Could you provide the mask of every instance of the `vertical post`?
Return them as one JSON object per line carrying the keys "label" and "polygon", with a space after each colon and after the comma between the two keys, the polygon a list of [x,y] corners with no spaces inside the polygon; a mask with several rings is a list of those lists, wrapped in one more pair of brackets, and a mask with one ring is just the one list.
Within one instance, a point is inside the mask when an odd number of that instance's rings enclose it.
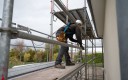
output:
{"label": "vertical post", "polygon": [[[89,80],[89,65],[87,65],[87,80]],[[88,48],[89,50],[88,42],[88,38],[86,41],[87,48],[86,50],[86,54],[88,54]],[[88,62],[88,57],[87,60]]]}
{"label": "vertical post", "polygon": [[[85,56],[84,56],[85,57],[85,80],[87,80],[87,60],[89,60],[87,59],[87,51],[86,51],[87,50],[87,45],[86,45],[86,42],[87,41],[85,36]],[[85,31],[86,31],[86,28],[85,28]],[[86,24],[85,24],[86,25]],[[86,26],[85,27],[86,27]]]}
{"label": "vertical post", "polygon": [[67,10],[68,8],[68,0],[67,1]]}
{"label": "vertical post", "polygon": [[[94,50],[93,50],[94,49],[94,43],[93,43],[93,39],[92,39],[92,80],[94,80]],[[92,37],[93,38],[93,37]]]}
{"label": "vertical post", "polygon": [[80,62],[82,62],[83,58],[82,57],[82,50],[80,48],[80,55],[79,53],[80,58]]}
{"label": "vertical post", "polygon": [[77,49],[78,55],[78,62],[80,62],[80,51],[81,50]]}
{"label": "vertical post", "polygon": [[[3,31],[2,33],[1,31],[0,40],[0,80],[7,80],[8,68],[9,56],[10,42],[11,36],[10,38],[11,35],[9,31]],[[1,28],[4,28],[9,29],[11,26],[12,20],[13,8],[13,4],[14,0],[4,0],[3,16],[2,18],[3,20],[2,19],[2,24]]]}
{"label": "vertical post", "polygon": [[[68,22],[68,15],[66,15],[66,25]],[[67,2],[66,6],[67,11],[68,9],[68,0],[67,0],[66,4]]]}
{"label": "vertical post", "polygon": [[45,48],[45,50],[47,54],[47,63],[48,61],[48,55],[49,57],[48,53],[49,54],[47,50]]}
{"label": "vertical post", "polygon": [[[71,60],[73,60],[73,48],[71,46],[71,54],[70,52],[71,56]],[[71,43],[72,45],[74,44],[72,43]]]}
{"label": "vertical post", "polygon": [[[77,51],[75,47],[75,53],[74,51],[75,54],[73,55],[76,56]],[[76,63],[77,61],[74,56],[74,60]]]}
{"label": "vertical post", "polygon": [[[87,80],[87,59],[86,46],[86,36],[85,38],[85,80]],[[85,22],[84,23],[85,33],[86,35],[86,0],[84,0],[84,16]]]}
{"label": "vertical post", "polygon": [[[95,80],[97,80],[97,70],[96,61],[95,64]],[[97,48],[96,42],[96,38],[95,40],[95,58],[97,58],[96,55],[96,46]]]}
{"label": "vertical post", "polygon": [[[103,49],[103,39],[101,39],[102,45],[102,65],[104,69],[104,61]],[[104,80],[104,70],[103,71],[103,80]]]}
{"label": "vertical post", "polygon": [[[50,32],[51,38],[53,41],[53,36],[52,38],[53,34],[53,25],[54,13],[54,0],[51,0],[51,24],[50,22],[51,28]],[[50,44],[50,55],[49,58],[51,62],[53,59],[53,44]]]}

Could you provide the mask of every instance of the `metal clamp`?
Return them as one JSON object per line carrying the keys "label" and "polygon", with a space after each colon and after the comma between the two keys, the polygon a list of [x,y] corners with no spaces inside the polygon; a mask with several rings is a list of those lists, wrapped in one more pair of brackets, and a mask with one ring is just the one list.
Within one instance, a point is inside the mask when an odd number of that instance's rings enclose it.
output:
{"label": "metal clamp", "polygon": [[1,32],[7,31],[7,32],[11,30],[7,28],[2,28],[1,26],[0,31]]}
{"label": "metal clamp", "polygon": [[12,33],[11,38],[12,39],[13,39],[17,38],[17,34],[18,32],[17,28],[12,27],[10,28],[4,28],[0,27],[0,32],[10,32],[11,35]]}
{"label": "metal clamp", "polygon": [[4,28],[0,27],[0,32],[7,32],[16,33],[17,31],[17,29],[13,27],[9,28]]}

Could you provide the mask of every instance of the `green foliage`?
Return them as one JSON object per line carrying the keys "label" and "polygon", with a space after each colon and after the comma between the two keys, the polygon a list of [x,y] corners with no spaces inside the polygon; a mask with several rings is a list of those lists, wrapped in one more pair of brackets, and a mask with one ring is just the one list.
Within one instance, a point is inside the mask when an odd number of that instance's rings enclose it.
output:
{"label": "green foliage", "polygon": [[53,53],[57,53],[59,50],[59,45],[54,45],[53,49]]}
{"label": "green foliage", "polygon": [[[50,50],[50,45],[48,44],[45,45],[45,51],[39,50],[36,51],[30,48],[26,48],[26,51],[25,49],[24,51],[25,48],[23,48],[23,43],[16,43],[16,45],[20,45],[18,47],[14,47],[14,48],[10,50],[10,56],[9,54],[10,59],[9,62],[9,66],[12,67],[16,65],[24,64],[36,62],[46,62],[47,60],[47,56],[50,52],[49,48]],[[59,46],[58,45],[54,45],[53,47],[54,61],[56,59],[58,51],[59,51]]]}
{"label": "green foliage", "polygon": [[[54,61],[56,58],[55,56],[54,58],[54,55],[57,56],[57,54],[59,50],[59,45],[53,45],[53,57]],[[51,53],[50,50],[50,44],[45,44],[45,53],[48,53],[46,54],[50,53]],[[51,56],[52,56],[51,54],[49,54],[49,60],[51,60]]]}
{"label": "green foliage", "polygon": [[49,51],[50,47],[50,44],[45,44],[45,51],[49,53],[50,53],[50,49]]}
{"label": "green foliage", "polygon": [[42,59],[43,55],[43,52],[38,50],[36,54],[34,56],[34,62],[40,62],[44,59]]}
{"label": "green foliage", "polygon": [[[90,65],[92,62],[92,60],[91,62],[93,55],[95,57],[94,62],[95,63],[102,63],[103,62],[102,57],[102,53],[97,53],[95,54],[91,55],[93,54],[88,54],[87,57],[87,63],[88,61]],[[79,55],[76,55],[74,56],[75,62],[78,61]],[[83,57],[83,61],[81,62],[85,62],[86,59],[84,58],[84,54],[82,57]]]}
{"label": "green foliage", "polygon": [[46,62],[47,60],[47,54],[48,54],[45,50],[42,55],[42,62]]}
{"label": "green foliage", "polygon": [[16,48],[14,48],[10,50],[10,57],[14,57],[18,58],[18,54],[16,50],[14,49]]}
{"label": "green foliage", "polygon": [[25,51],[24,46],[24,41],[22,40],[18,40],[20,39],[16,40],[15,45],[18,45],[14,47],[15,55],[19,60],[20,58],[20,61],[23,61],[24,53],[24,49]]}
{"label": "green foliage", "polygon": [[31,54],[30,55],[29,62],[33,62],[34,60],[33,59],[36,52],[34,52],[36,51],[29,48],[26,52],[27,53]]}
{"label": "green foliage", "polygon": [[77,62],[79,57],[78,52],[77,55],[74,56],[74,61]]}
{"label": "green foliage", "polygon": [[96,56],[95,63],[102,63],[103,62],[102,58],[103,60],[102,55],[102,53],[97,53]]}
{"label": "green foliage", "polygon": [[54,45],[53,50],[53,60],[57,60],[56,59],[58,55],[59,49],[59,45]]}
{"label": "green foliage", "polygon": [[14,66],[24,64],[24,63],[20,61],[14,56],[12,57],[10,57],[9,60],[9,68],[12,68]]}
{"label": "green foliage", "polygon": [[58,55],[58,53],[54,53],[53,60],[55,61]]}
{"label": "green foliage", "polygon": [[[101,53],[97,53],[93,55],[91,55],[93,54],[88,55],[88,61],[92,59],[93,56],[95,57],[94,62],[97,63],[102,63],[102,54]],[[91,62],[93,61],[89,62],[89,63],[93,63]]]}
{"label": "green foliage", "polygon": [[27,62],[30,60],[30,55],[31,57],[30,53],[25,53],[24,56],[24,61]]}
{"label": "green foliage", "polygon": [[46,51],[42,52],[44,51],[38,50],[36,54],[34,56],[33,61],[36,62],[46,62],[47,60],[47,55]]}

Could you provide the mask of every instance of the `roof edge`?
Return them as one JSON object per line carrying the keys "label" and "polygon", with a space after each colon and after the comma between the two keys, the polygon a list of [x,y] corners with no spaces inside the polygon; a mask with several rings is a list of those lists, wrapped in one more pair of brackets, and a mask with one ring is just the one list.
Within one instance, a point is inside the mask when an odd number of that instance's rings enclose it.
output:
{"label": "roof edge", "polygon": [[99,37],[96,26],[94,15],[92,7],[91,0],[87,0],[88,5],[91,13],[92,19],[94,23],[94,26],[96,31],[97,37]]}

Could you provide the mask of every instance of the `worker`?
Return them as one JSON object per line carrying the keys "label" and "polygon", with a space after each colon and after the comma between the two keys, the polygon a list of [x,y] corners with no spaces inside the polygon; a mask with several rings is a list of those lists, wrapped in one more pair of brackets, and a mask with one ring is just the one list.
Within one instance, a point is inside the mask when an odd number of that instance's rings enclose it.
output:
{"label": "worker", "polygon": [[[80,20],[76,20],[76,24],[73,24],[69,23],[66,25],[65,25],[57,30],[56,35],[57,40],[62,42],[67,43],[67,39],[71,40],[70,41],[79,43],[80,47],[84,50],[84,47],[82,46],[81,31],[82,22]],[[66,66],[71,66],[75,65],[72,61],[71,63],[70,57],[68,52],[69,48],[70,47],[66,47],[61,45],[61,47],[59,51],[58,55],[55,62],[55,68],[65,69],[65,66],[61,64],[63,55],[65,56],[66,64]],[[74,33],[76,35],[76,39],[73,38]]]}

